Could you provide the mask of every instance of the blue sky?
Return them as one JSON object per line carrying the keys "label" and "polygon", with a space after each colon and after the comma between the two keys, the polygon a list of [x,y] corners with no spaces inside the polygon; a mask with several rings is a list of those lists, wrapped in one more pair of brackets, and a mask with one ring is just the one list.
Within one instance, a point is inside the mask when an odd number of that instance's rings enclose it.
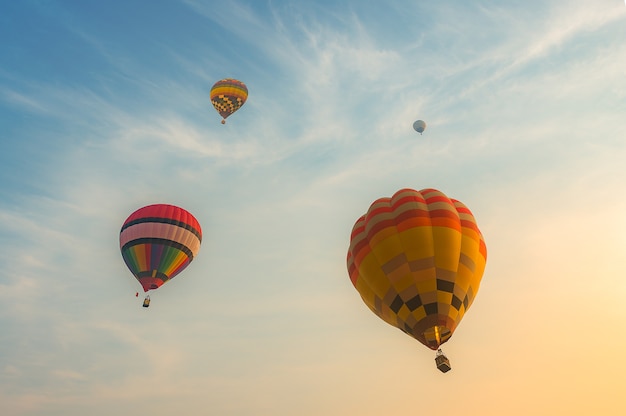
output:
{"label": "blue sky", "polygon": [[[358,1],[133,1],[121,2],[25,0],[0,4],[0,270],[0,413],[10,415],[210,414],[233,415],[374,415],[442,411],[475,415],[623,414],[624,324],[626,221],[626,5],[619,0],[477,1],[387,1],[382,5]],[[488,245],[487,267],[477,299],[445,349],[454,370],[444,375],[435,370],[433,353],[368,311],[349,281],[345,261],[351,228],[370,203],[403,187],[439,189],[472,209]],[[118,243],[120,225],[133,210],[152,203],[172,203],[191,211],[205,232],[200,253],[186,271],[154,293],[149,310],[134,295],[140,287],[123,264]],[[210,85],[226,76],[240,79],[249,86],[249,101],[222,126],[209,98]],[[429,124],[422,137],[411,129],[416,118]]]}

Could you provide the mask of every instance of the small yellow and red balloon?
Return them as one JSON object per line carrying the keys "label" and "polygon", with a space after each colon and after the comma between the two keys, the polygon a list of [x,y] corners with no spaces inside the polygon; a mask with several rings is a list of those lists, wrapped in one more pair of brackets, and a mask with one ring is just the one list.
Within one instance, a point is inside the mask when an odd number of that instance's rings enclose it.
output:
{"label": "small yellow and red balloon", "polygon": [[248,90],[246,85],[242,82],[238,80],[230,78],[226,78],[216,82],[213,86],[210,92],[210,98],[213,105],[216,110],[223,118],[221,123],[225,124],[227,118],[239,109],[246,102],[248,95]]}

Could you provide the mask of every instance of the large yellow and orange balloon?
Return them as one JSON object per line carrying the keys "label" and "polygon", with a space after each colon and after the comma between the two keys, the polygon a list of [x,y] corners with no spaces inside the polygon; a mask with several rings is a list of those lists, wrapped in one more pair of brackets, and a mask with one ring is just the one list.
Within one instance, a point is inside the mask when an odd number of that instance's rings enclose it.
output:
{"label": "large yellow and orange balloon", "polygon": [[449,198],[440,191],[433,189],[414,190],[402,188],[390,198],[377,199],[370,207],[367,213],[358,219],[353,228],[347,258],[348,273],[353,284],[367,306],[384,321],[398,328],[433,350],[449,340],[476,296],[486,264],[486,246],[482,235],[471,212],[463,203]]}
{"label": "large yellow and orange balloon", "polygon": [[246,102],[248,95],[248,90],[245,84],[237,79],[227,78],[216,82],[213,86],[210,92],[210,98],[213,105],[216,110],[223,118],[221,123],[225,124],[227,118],[235,112]]}

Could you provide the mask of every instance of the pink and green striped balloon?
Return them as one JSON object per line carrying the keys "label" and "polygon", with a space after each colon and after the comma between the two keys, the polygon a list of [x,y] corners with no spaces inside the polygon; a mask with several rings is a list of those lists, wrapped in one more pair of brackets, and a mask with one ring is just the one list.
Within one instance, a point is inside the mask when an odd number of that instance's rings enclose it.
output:
{"label": "pink and green striped balloon", "polygon": [[179,207],[166,204],[155,204],[138,209],[127,218],[120,231],[120,248],[123,259],[129,269],[142,286],[145,292],[156,289],[182,272],[198,254],[202,238],[202,233],[200,225],[196,218],[189,212]]}

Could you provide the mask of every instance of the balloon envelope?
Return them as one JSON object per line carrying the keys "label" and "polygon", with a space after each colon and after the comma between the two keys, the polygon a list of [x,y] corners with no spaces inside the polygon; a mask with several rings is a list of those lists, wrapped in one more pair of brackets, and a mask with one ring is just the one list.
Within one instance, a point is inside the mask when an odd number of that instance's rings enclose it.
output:
{"label": "balloon envelope", "polygon": [[422,120],[418,120],[414,122],[413,125],[414,130],[421,134],[423,133],[426,127],[426,123]]}
{"label": "balloon envelope", "polygon": [[390,198],[377,199],[370,207],[367,213],[358,219],[353,227],[347,258],[347,265],[350,279],[366,305],[384,321],[398,328],[433,350],[437,349],[450,338],[476,296],[486,263],[486,245],[470,210],[463,204],[434,189],[415,190],[402,188]]}
{"label": "balloon envelope", "polygon": [[210,92],[210,98],[213,105],[217,112],[223,117],[222,124],[225,124],[225,119],[235,112],[246,102],[248,95],[248,90],[245,84],[237,79],[227,78],[216,82],[213,86]]}
{"label": "balloon envelope", "polygon": [[200,224],[192,214],[182,208],[166,204],[155,204],[138,209],[127,218],[120,231],[120,248],[123,259],[129,269],[142,286],[145,292],[157,288],[174,277],[187,267],[199,252],[202,236]]}

